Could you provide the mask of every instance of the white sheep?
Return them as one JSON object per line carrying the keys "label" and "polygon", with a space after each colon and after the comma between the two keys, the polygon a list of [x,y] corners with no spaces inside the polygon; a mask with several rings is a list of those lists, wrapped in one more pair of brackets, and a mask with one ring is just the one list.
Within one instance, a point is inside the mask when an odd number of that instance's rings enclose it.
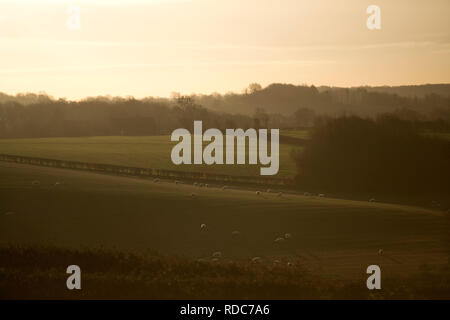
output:
{"label": "white sheep", "polygon": [[293,267],[291,266],[295,265],[291,262],[287,262],[287,266],[289,267]]}
{"label": "white sheep", "polygon": [[275,264],[276,266],[280,264],[280,261],[278,260],[274,260],[273,262],[274,266]]}
{"label": "white sheep", "polygon": [[256,193],[255,191],[256,195],[260,195],[260,191],[256,191]]}
{"label": "white sheep", "polygon": [[175,184],[179,184],[179,181],[177,180],[174,181]]}
{"label": "white sheep", "polygon": [[284,235],[285,239],[291,239],[292,237],[293,236],[289,233],[287,233]]}
{"label": "white sheep", "polygon": [[239,236],[240,234],[240,232],[238,231],[233,231],[232,234],[234,236]]}
{"label": "white sheep", "polygon": [[193,185],[196,186],[197,186],[197,182],[194,182]]}
{"label": "white sheep", "polygon": [[376,199],[374,198],[372,198],[368,201],[371,202],[376,202]]}
{"label": "white sheep", "polygon": [[273,241],[276,243],[282,243],[286,240],[284,238],[280,237],[277,238]]}
{"label": "white sheep", "polygon": [[252,262],[255,263],[261,263],[262,259],[259,257],[254,257],[253,259],[252,257]]}
{"label": "white sheep", "polygon": [[310,193],[308,192],[304,192],[304,196],[310,196]]}
{"label": "white sheep", "polygon": [[321,197],[325,197],[325,195],[321,193],[317,196]]}
{"label": "white sheep", "polygon": [[197,195],[195,193],[191,193],[191,197],[195,197]]}
{"label": "white sheep", "polygon": [[200,226],[200,229],[203,231],[205,231],[207,227],[206,224],[202,223]]}
{"label": "white sheep", "polygon": [[379,255],[382,255],[384,251],[382,250],[384,249],[379,249],[378,252]]}
{"label": "white sheep", "polygon": [[219,258],[215,257],[210,260],[213,262],[219,262]]}
{"label": "white sheep", "polygon": [[207,184],[204,185],[206,189],[207,188],[210,186]]}
{"label": "white sheep", "polygon": [[214,252],[212,255],[214,258],[221,258],[222,257],[222,253],[219,251]]}

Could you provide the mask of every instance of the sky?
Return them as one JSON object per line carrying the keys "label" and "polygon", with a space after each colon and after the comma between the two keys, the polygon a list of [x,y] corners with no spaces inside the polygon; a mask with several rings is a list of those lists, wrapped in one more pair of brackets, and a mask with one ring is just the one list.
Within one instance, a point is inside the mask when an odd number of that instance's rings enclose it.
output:
{"label": "sky", "polygon": [[[340,0],[127,0],[60,1],[56,0],[0,0],[0,92],[11,94],[30,92],[45,92],[57,98],[79,99],[88,96],[106,95],[143,97],[148,96],[169,96],[175,91],[183,94],[240,92],[252,82],[257,82],[264,86],[275,83],[341,86],[380,85],[399,85],[433,83],[450,83],[450,1],[446,0]],[[365,24],[369,16],[365,11],[370,4],[381,8],[381,30],[369,30]],[[79,29],[76,23],[76,12],[79,8]]]}

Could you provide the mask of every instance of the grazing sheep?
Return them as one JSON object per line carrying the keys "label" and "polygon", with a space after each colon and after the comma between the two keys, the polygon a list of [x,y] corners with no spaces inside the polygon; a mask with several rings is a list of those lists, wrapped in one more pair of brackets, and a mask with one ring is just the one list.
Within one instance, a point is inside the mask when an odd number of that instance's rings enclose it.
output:
{"label": "grazing sheep", "polygon": [[274,266],[275,264],[276,266],[280,264],[280,261],[278,260],[274,260],[273,262]]}
{"label": "grazing sheep", "polygon": [[252,257],[252,262],[255,263],[261,263],[262,259],[259,257],[254,257],[253,259]]}
{"label": "grazing sheep", "polygon": [[317,195],[320,197],[324,197],[326,195],[322,194]]}
{"label": "grazing sheep", "polygon": [[287,233],[284,235],[285,239],[291,239],[292,237],[293,236],[289,233]]}
{"label": "grazing sheep", "polygon": [[197,182],[194,182],[193,185],[196,186],[197,186]]}
{"label": "grazing sheep", "polygon": [[195,197],[197,195],[195,193],[191,193],[191,197]]}
{"label": "grazing sheep", "polygon": [[376,199],[374,198],[372,198],[368,201],[371,202],[376,202]]}
{"label": "grazing sheep", "polygon": [[222,257],[222,253],[219,251],[215,252],[214,252],[212,256],[215,258],[221,258]]}
{"label": "grazing sheep", "polygon": [[202,223],[200,227],[200,228],[202,231],[206,231],[206,224]]}
{"label": "grazing sheep", "polygon": [[278,193],[278,197],[280,197],[284,194],[281,192],[280,192]]}
{"label": "grazing sheep", "polygon": [[438,201],[434,200],[432,201],[431,202],[431,206],[434,207],[439,207],[440,205],[440,203]]}
{"label": "grazing sheep", "polygon": [[260,191],[256,191],[256,193],[255,191],[256,195],[260,195]]}
{"label": "grazing sheep", "polygon": [[207,184],[204,185],[206,189],[207,188],[210,186]]}
{"label": "grazing sheep", "polygon": [[304,196],[310,196],[310,193],[308,192],[304,192]]}
{"label": "grazing sheep", "polygon": [[174,181],[175,184],[179,184],[179,181],[177,180]]}
{"label": "grazing sheep", "polygon": [[284,242],[286,240],[282,237],[279,237],[275,239],[274,242],[280,244]]}
{"label": "grazing sheep", "polygon": [[222,189],[222,190],[226,190],[227,188],[227,186],[223,186]]}
{"label": "grazing sheep", "polygon": [[287,262],[287,266],[290,267],[294,266],[295,265],[291,262]]}
{"label": "grazing sheep", "polygon": [[239,236],[240,234],[240,232],[238,231],[233,231],[232,234],[234,236]]}
{"label": "grazing sheep", "polygon": [[159,178],[155,178],[153,181],[153,182],[158,183],[159,182]]}
{"label": "grazing sheep", "polygon": [[379,249],[378,252],[379,255],[382,255],[383,253],[383,249]]}
{"label": "grazing sheep", "polygon": [[217,257],[215,257],[210,260],[213,262],[219,262],[219,258]]}
{"label": "grazing sheep", "polygon": [[60,182],[56,182],[55,181],[54,186],[56,186],[60,185]]}

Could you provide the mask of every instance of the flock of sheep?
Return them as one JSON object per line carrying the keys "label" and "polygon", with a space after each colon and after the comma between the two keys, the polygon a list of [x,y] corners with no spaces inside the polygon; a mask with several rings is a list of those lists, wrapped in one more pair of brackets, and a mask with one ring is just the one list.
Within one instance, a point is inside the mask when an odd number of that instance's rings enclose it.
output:
{"label": "flock of sheep", "polygon": [[[272,242],[276,245],[280,245],[289,240],[293,238],[291,233],[286,233],[282,236],[277,238]],[[208,258],[213,262],[219,262],[220,260],[223,256],[221,251],[216,251],[212,253],[212,255]],[[256,264],[258,263],[262,263],[263,259],[261,257],[257,256],[251,258],[251,262]],[[203,222],[200,226],[200,231],[203,232],[207,232],[207,225]],[[241,234],[241,232],[236,230],[231,232],[232,237],[239,237]],[[275,265],[279,265],[281,264],[279,260],[274,260],[273,263]],[[295,265],[291,262],[287,262],[287,266],[292,266]],[[204,259],[199,259],[199,261],[207,261]]]}

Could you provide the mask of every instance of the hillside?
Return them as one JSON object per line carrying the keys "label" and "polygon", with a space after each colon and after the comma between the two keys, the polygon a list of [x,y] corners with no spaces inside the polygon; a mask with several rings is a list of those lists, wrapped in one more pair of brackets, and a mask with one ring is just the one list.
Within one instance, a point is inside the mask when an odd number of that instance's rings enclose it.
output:
{"label": "hillside", "polygon": [[[258,256],[265,260],[280,258],[292,261],[327,274],[334,274],[344,278],[358,278],[369,264],[382,263],[386,275],[413,273],[423,264],[438,266],[447,263],[448,218],[443,211],[374,202],[344,200],[289,194],[279,195],[275,190],[258,194],[251,190],[223,189],[218,187],[202,188],[188,184],[176,184],[172,181],[153,182],[148,180],[8,163],[0,163],[0,244],[55,245],[67,248],[98,247],[138,250],[152,249],[164,253],[210,260],[213,252],[221,251],[223,260],[248,259]],[[283,242],[274,242],[287,233],[292,235]],[[384,255],[378,255],[379,248],[384,249]],[[201,230],[200,225],[205,224],[207,229]]]}

